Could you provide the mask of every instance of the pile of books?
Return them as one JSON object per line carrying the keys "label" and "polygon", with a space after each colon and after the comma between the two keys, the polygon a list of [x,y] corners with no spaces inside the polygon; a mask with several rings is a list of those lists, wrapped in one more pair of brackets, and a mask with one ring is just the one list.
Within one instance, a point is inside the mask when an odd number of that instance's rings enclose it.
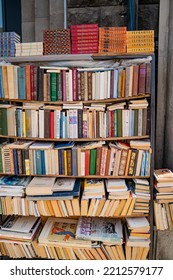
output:
{"label": "pile of books", "polygon": [[70,32],[70,29],[57,29],[53,30],[45,30],[43,33],[43,39],[44,51],[44,55],[48,55],[63,54],[70,54],[71,52]]}
{"label": "pile of books", "polygon": [[154,175],[155,179],[154,184],[155,194],[154,192],[155,197],[154,206],[154,211],[155,223],[156,227],[158,230],[162,230],[173,229],[173,173],[170,169],[166,168],[162,168],[164,169],[160,169],[154,170]]}
{"label": "pile of books", "polygon": [[14,57],[15,55],[15,45],[16,43],[20,43],[20,37],[17,33],[13,32],[0,32],[0,56],[3,57]]}
{"label": "pile of books", "polygon": [[40,218],[32,217],[23,217],[12,215],[8,216],[7,216],[0,226],[0,244],[1,250],[3,247],[3,251],[9,252],[8,253],[8,255],[13,258],[36,258],[37,256],[33,248],[34,244],[33,240],[37,237],[40,231],[41,227],[41,220]]}
{"label": "pile of books", "polygon": [[150,226],[148,221],[146,217],[127,217],[126,219],[125,226],[126,244],[127,246],[136,247],[149,247],[150,241]]}
{"label": "pile of books", "polygon": [[72,53],[73,54],[97,53],[98,51],[98,24],[82,24],[80,25],[72,25],[70,28],[71,33]]}
{"label": "pile of books", "polygon": [[100,27],[99,30],[99,53],[126,53],[126,36],[127,28],[125,27]]}
{"label": "pile of books", "polygon": [[27,177],[9,176],[4,176],[0,177],[0,196],[2,197],[6,196],[21,197],[25,196],[25,191],[26,187],[29,183],[31,181],[31,177]]}
{"label": "pile of books", "polygon": [[142,30],[138,31],[127,31],[127,53],[141,53],[154,52],[154,30]]}
{"label": "pile of books", "polygon": [[28,56],[43,55],[43,42],[32,42],[28,43],[17,43],[15,44],[16,50],[15,56]]}
{"label": "pile of books", "polygon": [[106,197],[104,182],[104,180],[102,179],[85,179],[84,182],[84,187],[82,195],[82,199],[93,199],[91,198],[101,199]]}
{"label": "pile of books", "polygon": [[123,179],[107,179],[105,180],[106,184],[106,189],[108,193],[108,199],[127,199],[129,198],[129,194],[130,190],[127,185],[125,180]]}
{"label": "pile of books", "polygon": [[158,169],[154,171],[155,183],[154,182],[155,194],[155,198],[157,202],[162,203],[166,203],[173,202],[173,172],[169,169],[165,168],[163,169]]}

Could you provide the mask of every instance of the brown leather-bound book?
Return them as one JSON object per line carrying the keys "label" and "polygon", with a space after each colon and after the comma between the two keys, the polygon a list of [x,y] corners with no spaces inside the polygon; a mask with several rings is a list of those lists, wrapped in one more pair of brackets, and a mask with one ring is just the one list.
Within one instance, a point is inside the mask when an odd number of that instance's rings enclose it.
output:
{"label": "brown leather-bound book", "polygon": [[146,63],[146,93],[150,94],[151,92],[151,63]]}
{"label": "brown leather-bound book", "polygon": [[102,147],[98,147],[97,149],[97,153],[95,154],[97,154],[96,163],[96,175],[100,175],[100,171],[101,159]]}
{"label": "brown leather-bound book", "polygon": [[30,74],[30,65],[26,65],[25,68],[26,82],[26,98],[27,100],[31,100],[31,89]]}
{"label": "brown leather-bound book", "polygon": [[92,72],[87,72],[88,78],[88,100],[92,100]]}
{"label": "brown leather-bound book", "polygon": [[33,99],[36,100],[37,100],[37,96],[38,98],[37,93],[37,86],[38,80],[37,82],[38,72],[37,74],[38,70],[38,66],[36,65],[34,65],[33,68]]}
{"label": "brown leather-bound book", "polygon": [[121,155],[118,174],[120,176],[124,176],[125,172],[126,165],[128,154],[128,150],[123,149]]}
{"label": "brown leather-bound book", "polygon": [[118,97],[121,97],[122,89],[122,76],[123,70],[124,69],[120,68],[118,70]]}
{"label": "brown leather-bound book", "polygon": [[111,149],[108,149],[107,153],[106,164],[105,172],[105,176],[108,176],[109,167],[110,161]]}
{"label": "brown leather-bound book", "polygon": [[70,176],[72,175],[72,162],[71,153],[71,149],[67,149],[67,175]]}
{"label": "brown leather-bound book", "polygon": [[81,72],[78,71],[77,74],[77,100],[79,100],[80,102],[81,98]]}
{"label": "brown leather-bound book", "polygon": [[146,135],[147,131],[147,109],[142,109],[142,136]]}
{"label": "brown leather-bound book", "polygon": [[30,65],[30,88],[31,100],[34,100],[34,65]]}
{"label": "brown leather-bound book", "polygon": [[18,168],[19,174],[22,174],[22,150],[21,149],[17,149],[17,154]]}
{"label": "brown leather-bound book", "polygon": [[133,68],[133,77],[132,92],[132,96],[137,96],[138,94],[138,86],[139,72],[139,65],[134,65]]}
{"label": "brown leather-bound book", "polygon": [[49,138],[50,136],[49,130],[51,129],[49,129],[50,125],[50,110],[49,109],[45,109],[44,112],[44,136],[45,138]]}
{"label": "brown leather-bound book", "polygon": [[80,91],[81,99],[79,100],[84,100],[84,91],[85,93],[84,86],[84,72],[81,72],[80,75]]}
{"label": "brown leather-bound book", "polygon": [[146,82],[146,63],[144,63],[140,65],[139,68],[139,84],[138,91],[138,95],[144,95],[146,92],[146,86],[145,88]]}
{"label": "brown leather-bound book", "polygon": [[138,151],[133,149],[132,150],[130,159],[128,172],[128,176],[132,176],[135,175],[136,166],[137,160],[137,155]]}

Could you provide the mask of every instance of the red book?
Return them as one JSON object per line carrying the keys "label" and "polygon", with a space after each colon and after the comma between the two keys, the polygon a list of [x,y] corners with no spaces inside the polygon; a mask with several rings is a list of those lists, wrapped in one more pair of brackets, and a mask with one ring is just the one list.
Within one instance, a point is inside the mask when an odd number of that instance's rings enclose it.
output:
{"label": "red book", "polygon": [[77,82],[77,69],[76,68],[72,68],[72,89],[73,97],[73,101],[77,101],[77,91],[78,87]]}
{"label": "red book", "polygon": [[85,153],[85,176],[88,176],[90,171],[89,172],[90,164],[90,150],[86,150]]}
{"label": "red book", "polygon": [[30,65],[26,65],[25,67],[26,81],[26,98],[29,102],[31,99],[31,89],[30,74]]}
{"label": "red book", "polygon": [[72,30],[83,30],[81,31],[85,30],[96,29],[98,30],[98,24],[80,24],[76,25],[71,25],[70,28]]}
{"label": "red book", "polygon": [[54,138],[54,111],[50,111],[50,138]]}
{"label": "red book", "polygon": [[66,91],[66,70],[63,70],[62,73],[62,81],[63,87],[62,85],[63,93],[62,91],[63,101],[65,101],[67,100]]}

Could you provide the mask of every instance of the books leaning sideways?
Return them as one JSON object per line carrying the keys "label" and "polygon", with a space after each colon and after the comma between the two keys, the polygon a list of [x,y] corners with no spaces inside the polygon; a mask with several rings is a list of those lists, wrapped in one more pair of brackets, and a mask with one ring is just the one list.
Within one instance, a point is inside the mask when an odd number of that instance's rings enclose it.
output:
{"label": "books leaning sideways", "polygon": [[30,182],[26,188],[26,191],[27,199],[34,200],[44,200],[48,199],[53,200],[72,199],[75,197],[79,197],[80,193],[81,186],[81,182],[80,179],[66,178],[60,179],[62,178],[50,177],[34,177]]}
{"label": "books leaning sideways", "polygon": [[20,43],[20,37],[17,33],[13,32],[0,32],[0,56],[3,57],[14,57],[15,55],[15,45],[16,43]]}
{"label": "books leaning sideways", "polygon": [[15,56],[30,56],[39,55],[43,55],[43,42],[30,42],[28,43],[17,43],[15,44],[16,50]]}
{"label": "books leaning sideways", "polygon": [[3,176],[1,177],[0,178],[0,195],[1,197],[8,196],[14,196],[23,197],[25,193],[25,190],[27,186],[30,182],[31,181],[31,177],[27,177],[23,176],[20,177],[16,176]]}
{"label": "books leaning sideways", "polygon": [[170,170],[166,168],[162,169],[158,169],[154,171],[155,183],[154,181],[155,193],[155,197],[157,202],[162,203],[166,203],[173,202],[173,172]]}
{"label": "books leaning sideways", "polygon": [[123,234],[121,220],[119,219],[104,218],[90,217],[80,217],[78,221],[76,232],[76,236],[77,240],[83,239],[84,240],[96,241],[100,241],[107,244],[121,245],[123,241]]}
{"label": "books leaning sideways", "polygon": [[128,217],[127,219],[126,217],[125,228],[126,244],[127,246],[142,247],[149,247],[150,241],[150,226],[148,221],[146,217]]}
{"label": "books leaning sideways", "polygon": [[76,239],[76,231],[78,223],[78,219],[58,218],[49,217],[46,222],[38,238],[38,240],[39,244],[48,246],[50,245],[64,247],[71,247],[90,248],[94,246],[98,246],[98,242],[92,242],[89,240]]}

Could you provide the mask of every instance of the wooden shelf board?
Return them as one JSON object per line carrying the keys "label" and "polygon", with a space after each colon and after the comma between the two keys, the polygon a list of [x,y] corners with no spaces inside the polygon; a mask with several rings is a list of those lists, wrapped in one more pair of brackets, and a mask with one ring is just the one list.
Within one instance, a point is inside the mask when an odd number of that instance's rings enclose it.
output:
{"label": "wooden shelf board", "polygon": [[0,135],[0,138],[4,138],[6,139],[11,138],[9,139],[24,140],[47,141],[65,142],[73,141],[78,142],[83,142],[103,141],[109,141],[124,140],[128,140],[143,139],[147,139],[151,136],[147,135],[143,136],[132,136],[120,137],[116,137],[98,138],[46,138],[30,137],[26,137],[8,136]]}

